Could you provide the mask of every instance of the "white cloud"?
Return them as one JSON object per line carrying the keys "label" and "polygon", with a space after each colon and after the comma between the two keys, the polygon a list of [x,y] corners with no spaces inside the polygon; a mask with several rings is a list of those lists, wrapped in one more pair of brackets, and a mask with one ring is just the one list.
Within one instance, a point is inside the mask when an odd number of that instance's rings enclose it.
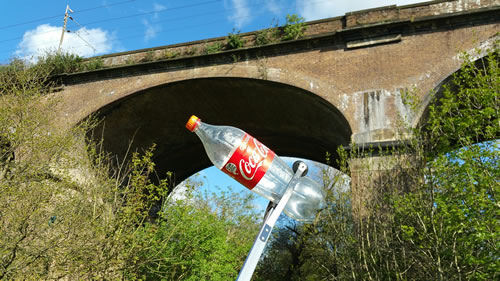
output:
{"label": "white cloud", "polygon": [[146,29],[145,31],[144,40],[146,42],[156,37],[157,33],[161,31],[161,26],[152,24],[147,20],[143,19],[143,21],[142,22]]}
{"label": "white cloud", "polygon": [[[164,6],[155,2],[154,4],[153,2],[153,9],[152,11],[153,13],[149,20],[145,19],[142,20],[142,24],[144,25],[145,29],[144,37],[144,41],[147,42],[151,39],[155,38],[156,37],[158,32],[161,32],[162,28],[160,24],[155,24],[155,21],[159,20],[160,17],[159,12],[166,10],[167,8]],[[144,12],[149,13],[151,12],[145,11],[141,11]]]}
{"label": "white cloud", "polygon": [[349,0],[340,1],[328,0],[297,0],[297,9],[300,15],[308,21],[324,18],[344,15],[346,12],[350,12],[383,6],[393,5],[395,4],[400,6],[413,3],[424,2],[425,0]]}
{"label": "white cloud", "polygon": [[231,0],[233,8],[235,9],[235,11],[229,18],[230,20],[234,22],[235,25],[238,29],[243,27],[243,26],[251,21],[250,8],[249,8],[246,0]]}
{"label": "white cloud", "polygon": [[173,202],[180,200],[186,200],[190,191],[191,190],[187,187],[185,182],[182,182],[182,183],[176,186],[169,195],[168,198],[170,200]]}
{"label": "white cloud", "polygon": [[276,15],[280,15],[282,10],[283,10],[284,5],[286,5],[286,1],[282,0],[269,0],[265,2],[266,4],[266,8],[274,14]]}
{"label": "white cloud", "polygon": [[297,10],[299,11],[299,15],[303,17],[308,21],[335,16],[339,12],[335,10],[339,8],[339,4],[332,1],[315,1],[301,0],[297,0]]}
{"label": "white cloud", "polygon": [[[73,32],[65,33],[61,49],[65,52],[76,54],[80,56],[87,57],[110,52],[113,48],[112,42],[114,36],[99,28],[90,29],[82,28]],[[57,50],[59,45],[61,35],[62,27],[52,26],[48,24],[43,24],[32,30],[25,32],[22,40],[15,52],[16,56],[24,57],[32,61],[36,61],[39,56],[43,55],[47,52]]]}
{"label": "white cloud", "polygon": [[160,4],[156,3],[154,3],[153,6],[153,10],[155,13],[153,14],[153,18],[156,19],[160,18],[158,13],[164,10],[166,10],[166,7]]}

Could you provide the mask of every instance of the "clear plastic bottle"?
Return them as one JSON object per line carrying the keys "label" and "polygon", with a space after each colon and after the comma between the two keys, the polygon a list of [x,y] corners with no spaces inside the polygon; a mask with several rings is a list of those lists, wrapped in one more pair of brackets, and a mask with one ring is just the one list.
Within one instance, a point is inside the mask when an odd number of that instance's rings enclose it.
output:
{"label": "clear plastic bottle", "polygon": [[[195,133],[201,140],[209,158],[215,166],[254,192],[277,204],[284,193],[288,183],[294,174],[291,168],[271,150],[254,138],[240,129],[228,126],[215,126],[204,123],[197,117],[193,115],[186,124],[186,128]],[[293,193],[284,210],[285,214],[298,221],[307,222],[313,222],[317,212],[325,206],[325,193],[322,187],[315,181],[307,177],[301,177]]]}

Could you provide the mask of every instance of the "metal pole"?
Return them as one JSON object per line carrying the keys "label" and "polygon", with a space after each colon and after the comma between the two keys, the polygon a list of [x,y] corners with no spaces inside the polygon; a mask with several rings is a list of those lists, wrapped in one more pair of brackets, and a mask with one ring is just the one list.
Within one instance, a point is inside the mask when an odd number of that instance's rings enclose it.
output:
{"label": "metal pole", "polygon": [[288,184],[284,194],[275,208],[271,208],[269,215],[265,217],[264,223],[252,247],[238,276],[236,281],[250,281],[259,260],[267,243],[272,230],[279,216],[282,212],[285,206],[289,200],[298,181],[305,173],[307,169],[307,165],[303,162],[300,162],[296,171],[290,182]]}
{"label": "metal pole", "polygon": [[66,31],[67,22],[68,16],[69,16],[68,11],[70,11],[69,5],[67,5],[64,18],[64,22],[62,30],[62,32],[59,45],[58,48],[57,54],[60,54],[61,48],[63,41],[64,35]]}

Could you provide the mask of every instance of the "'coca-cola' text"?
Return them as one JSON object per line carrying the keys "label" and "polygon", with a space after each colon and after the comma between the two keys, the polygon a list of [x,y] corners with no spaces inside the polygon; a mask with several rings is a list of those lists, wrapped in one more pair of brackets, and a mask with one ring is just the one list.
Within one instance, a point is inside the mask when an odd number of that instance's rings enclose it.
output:
{"label": "'coca-cola' text", "polygon": [[268,169],[275,155],[275,153],[253,137],[248,134],[245,134],[240,145],[223,167],[223,171],[251,190],[257,185]]}

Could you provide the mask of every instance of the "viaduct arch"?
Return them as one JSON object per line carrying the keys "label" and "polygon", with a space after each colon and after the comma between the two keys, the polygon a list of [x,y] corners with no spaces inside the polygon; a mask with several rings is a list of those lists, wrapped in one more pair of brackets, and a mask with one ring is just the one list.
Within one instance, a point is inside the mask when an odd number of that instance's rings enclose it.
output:
{"label": "viaduct arch", "polygon": [[[345,14],[345,16],[308,23],[307,35],[302,39],[263,46],[251,45],[257,33],[242,34],[249,46],[242,49],[146,62],[138,62],[149,53],[161,54],[195,47],[199,48],[226,39],[218,38],[116,54],[101,57],[109,68],[83,73],[63,75],[58,78],[63,82],[61,107],[57,109],[62,126],[71,126],[97,111],[105,120],[105,140],[110,151],[120,154],[135,133],[134,145],[144,148],[155,142],[165,141],[157,150],[160,172],[168,171],[173,163],[178,164],[177,181],[207,166],[208,160],[200,158],[201,144],[183,128],[189,114],[197,114],[209,123],[234,125],[247,131],[265,142],[280,155],[303,157],[322,162],[326,151],[333,153],[338,145],[345,145],[352,141],[361,144],[376,144],[400,140],[396,125],[402,117],[408,119],[416,127],[431,99],[428,94],[459,68],[461,51],[471,52],[477,48],[484,49],[498,41],[500,26],[500,3],[496,0],[473,1],[469,0],[430,1],[429,2],[399,7],[393,6]],[[421,110],[413,117],[402,101],[403,92],[415,89],[414,93],[422,102]],[[134,57],[138,63],[130,65],[122,63]]]}
{"label": "viaduct arch", "polygon": [[339,110],[323,99],[315,94],[295,86],[264,80],[236,77],[205,77],[178,81],[159,85],[142,90],[107,105],[99,110],[99,116],[104,120],[97,129],[96,136],[103,136],[105,150],[122,159],[128,148],[129,140],[133,139],[131,150],[146,148],[155,143],[157,147],[154,160],[160,175],[170,171],[175,172],[176,182],[180,182],[194,173],[212,165],[209,160],[200,141],[196,136],[185,129],[184,125],[191,114],[196,114],[211,124],[231,125],[239,127],[256,137],[274,150],[278,155],[300,157],[322,162],[326,161],[326,151],[335,154],[337,147],[348,144],[352,133],[347,121]]}

